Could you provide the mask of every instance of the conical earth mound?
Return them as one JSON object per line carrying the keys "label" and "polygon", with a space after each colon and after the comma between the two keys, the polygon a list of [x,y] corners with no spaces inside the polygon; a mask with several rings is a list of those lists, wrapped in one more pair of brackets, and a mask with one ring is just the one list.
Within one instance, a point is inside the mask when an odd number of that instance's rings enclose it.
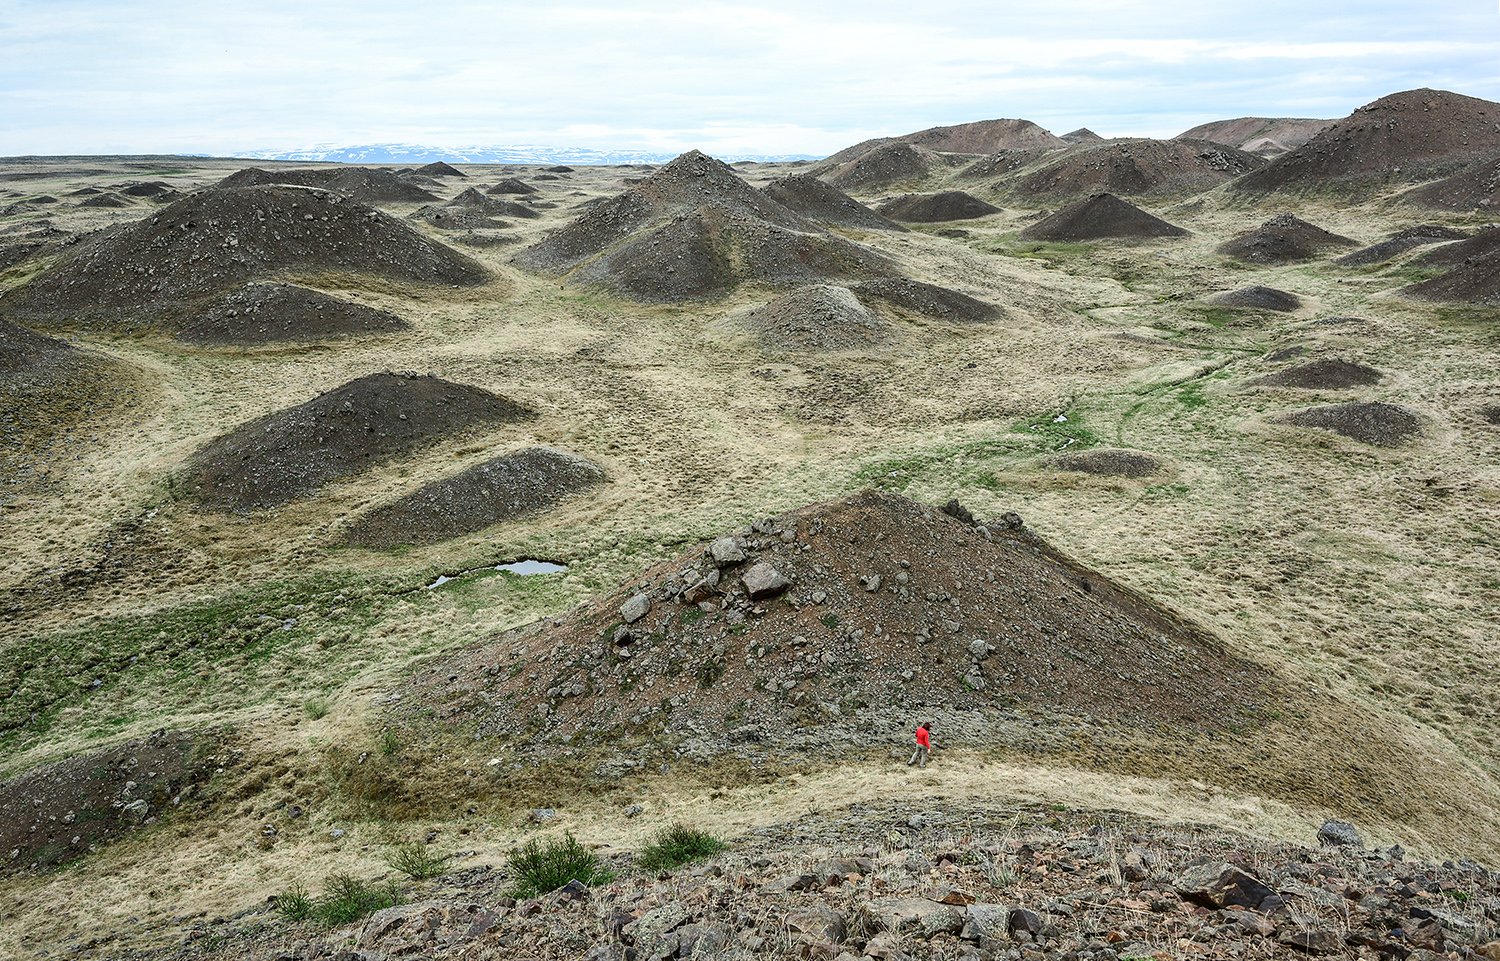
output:
{"label": "conical earth mound", "polygon": [[427,544],[478,531],[501,522],[545,511],[571,496],[606,481],[604,469],[586,459],[547,447],[534,447],[492,459],[454,475],[428,484],[409,495],[365,514],[346,529],[342,539],[347,543],[376,548]]}
{"label": "conical earth mound", "polygon": [[217,295],[252,280],[301,271],[371,274],[402,282],[474,286],[490,278],[481,265],[373,209],[328,192],[297,187],[267,186],[206,190],[180,200],[140,222],[80,246],[72,256],[25,285],[0,297],[0,309],[13,319],[49,325],[79,324],[120,331],[178,324]]}
{"label": "conical earth mound", "polygon": [[1280,214],[1264,222],[1257,230],[1239,235],[1216,248],[1219,253],[1250,263],[1261,264],[1281,264],[1313,259],[1326,250],[1333,248],[1357,247],[1358,243],[1350,238],[1335,234],[1307,222],[1291,214]]}
{"label": "conical earth mound", "polygon": [[1245,192],[1336,190],[1362,189],[1390,182],[1412,182],[1450,173],[1473,161],[1500,153],[1500,104],[1445,91],[1424,88],[1392,94],[1355,110],[1351,115],[1326,127],[1299,147],[1237,180],[1232,189]]}
{"label": "conical earth mound", "polygon": [[1142,239],[1187,236],[1189,232],[1152,215],[1130,203],[1107,193],[1098,194],[1068,206],[1022,230],[1018,235],[1025,239],[1064,241],[1078,241],[1111,238]]}
{"label": "conical earth mound", "polygon": [[1208,190],[1265,164],[1263,158],[1222,144],[1184,140],[1119,139],[1075,145],[1019,180],[1015,191],[1027,198],[1065,198],[1105,192],[1127,196],[1175,196]]}
{"label": "conical earth mound", "polygon": [[1383,376],[1379,370],[1364,365],[1338,359],[1325,359],[1294,367],[1247,381],[1248,385],[1261,386],[1285,386],[1308,389],[1341,389],[1378,384]]}
{"label": "conical earth mound", "polygon": [[463,208],[495,216],[510,216],[536,220],[540,215],[536,210],[520,202],[499,199],[481,192],[471,186],[442,206],[449,208]]}
{"label": "conical earth mound", "polygon": [[1459,211],[1492,210],[1500,201],[1500,158],[1491,157],[1470,165],[1464,170],[1451,176],[1418,186],[1401,195],[1400,202],[1433,209]]}
{"label": "conical earth mound", "polygon": [[827,285],[814,285],[793,291],[752,311],[744,320],[745,326],[756,333],[766,349],[774,351],[811,351],[844,349],[875,345],[886,339],[886,324],[870,312],[849,288]]}
{"label": "conical earth mound", "polygon": [[1394,234],[1389,238],[1336,259],[1334,263],[1340,266],[1353,267],[1367,266],[1386,262],[1416,247],[1456,240],[1467,239],[1469,235],[1461,231],[1439,225],[1427,224],[1405,229]]}
{"label": "conical earth mound", "polygon": [[1102,476],[1112,476],[1138,478],[1160,474],[1163,468],[1160,461],[1151,455],[1136,451],[1122,449],[1103,448],[1093,450],[1062,454],[1053,460],[1053,465],[1060,470]]}
{"label": "conical earth mound", "polygon": [[251,421],[205,444],[194,455],[183,480],[189,496],[217,509],[265,508],[314,493],[323,484],[477,428],[532,419],[533,412],[511,400],[474,387],[434,378],[383,373],[364,376],[304,403]]}
{"label": "conical earth mound", "polygon": [[1418,415],[1402,406],[1383,402],[1352,402],[1343,404],[1317,407],[1290,413],[1274,419],[1278,422],[1306,428],[1328,430],[1370,445],[1384,447],[1397,447],[1421,432],[1422,421]]}
{"label": "conical earth mound", "polygon": [[295,285],[279,283],[253,283],[224,295],[208,305],[197,319],[178,332],[177,337],[184,342],[205,345],[256,345],[289,342],[317,341],[408,330],[410,325],[393,313],[337,298],[324,293]]}
{"label": "conical earth mound", "polygon": [[0,429],[0,488],[21,482],[24,472],[20,466],[6,463],[11,455],[24,453],[34,445],[49,440],[85,417],[98,416],[132,402],[132,386],[137,376],[136,371],[115,359],[50,338],[0,317],[0,410],[5,414]]}
{"label": "conical earth mound", "polygon": [[467,178],[467,175],[445,162],[441,161],[436,161],[414,169],[412,173],[417,175],[431,177],[446,177]]}
{"label": "conical earth mound", "polygon": [[1416,263],[1428,267],[1450,267],[1447,272],[1431,279],[1401,288],[1401,295],[1412,299],[1438,302],[1488,305],[1500,303],[1500,230],[1481,230],[1470,238],[1441,246],[1417,258]]}
{"label": "conical earth mound", "polygon": [[770,197],[790,210],[812,221],[826,225],[904,232],[907,228],[877,213],[826,182],[813,176],[794,174],[771,183],[762,189]]}
{"label": "conical earth mound", "polygon": [[1263,668],[1230,655],[1215,639],[1144,597],[1080,566],[1019,526],[1016,517],[985,528],[901,497],[873,492],[805,507],[695,547],[554,620],[501,634],[430,667],[410,683],[402,700],[432,708],[437,718],[482,738],[528,730],[527,751],[533,757],[580,743],[605,744],[643,734],[690,757],[709,757],[770,740],[779,748],[817,748],[825,757],[860,741],[861,731],[926,715],[980,717],[980,712],[1020,705],[1056,718],[1089,716],[1124,725],[1211,729],[1238,722],[1261,704]]}
{"label": "conical earth mound", "polygon": [[1302,302],[1295,294],[1262,285],[1253,285],[1214,294],[1206,298],[1207,302],[1220,306],[1290,312],[1300,309]]}
{"label": "conical earth mound", "polygon": [[822,176],[830,183],[843,190],[877,189],[891,184],[921,179],[927,176],[939,162],[931,151],[898,141],[884,144],[841,164]]}
{"label": "conical earth mound", "polygon": [[973,323],[990,321],[1002,316],[1004,312],[998,307],[954,290],[936,285],[900,278],[891,278],[866,282],[851,289],[864,302],[874,299],[930,318],[952,322]]}
{"label": "conical earth mound", "polygon": [[998,208],[963,191],[946,191],[935,194],[908,194],[883,203],[876,209],[881,214],[896,220],[915,223],[935,223],[978,218],[999,212]]}

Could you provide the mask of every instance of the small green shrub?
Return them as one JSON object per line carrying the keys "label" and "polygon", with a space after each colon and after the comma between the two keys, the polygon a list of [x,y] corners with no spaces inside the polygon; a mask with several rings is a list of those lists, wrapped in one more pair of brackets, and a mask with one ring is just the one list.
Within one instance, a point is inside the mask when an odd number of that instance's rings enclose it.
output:
{"label": "small green shrub", "polygon": [[390,756],[399,752],[402,746],[399,738],[391,730],[386,730],[382,732],[380,749],[383,755]]}
{"label": "small green shrub", "polygon": [[654,838],[635,860],[643,870],[654,872],[673,868],[697,859],[713,856],[726,848],[725,843],[706,832],[679,824],[658,831]]}
{"label": "small green shrub", "polygon": [[337,874],[327,878],[325,894],[315,905],[315,914],[322,923],[329,927],[356,921],[378,910],[400,904],[402,899],[398,885],[394,881],[382,886],[376,886],[346,874]]}
{"label": "small green shrub", "polygon": [[413,880],[423,880],[441,873],[445,858],[436,854],[426,845],[416,842],[409,842],[397,846],[386,858],[386,864],[394,870],[407,874]]}
{"label": "small green shrub", "polygon": [[567,832],[562,840],[548,840],[545,844],[534,838],[523,844],[509,860],[509,868],[516,878],[515,890],[518,897],[531,897],[555,890],[575,879],[586,885],[594,885],[612,880],[613,874],[601,868],[597,857]]}
{"label": "small green shrub", "polygon": [[299,883],[295,883],[286,891],[277,896],[277,909],[291,921],[295,922],[304,920],[312,916],[314,909],[314,903],[307,893],[305,887]]}
{"label": "small green shrub", "polygon": [[330,710],[330,704],[326,696],[318,695],[306,700],[303,705],[306,716],[312,720],[317,720],[326,716]]}

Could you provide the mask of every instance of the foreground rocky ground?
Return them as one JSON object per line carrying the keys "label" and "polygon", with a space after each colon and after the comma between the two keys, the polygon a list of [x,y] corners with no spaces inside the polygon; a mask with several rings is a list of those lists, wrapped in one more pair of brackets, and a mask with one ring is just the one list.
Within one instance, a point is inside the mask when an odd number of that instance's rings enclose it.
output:
{"label": "foreground rocky ground", "polygon": [[605,858],[618,879],[590,889],[579,884],[533,900],[507,897],[514,881],[504,865],[474,863],[463,853],[452,854],[450,874],[402,887],[406,903],[332,930],[285,920],[273,898],[232,918],[197,918],[182,943],[165,949],[134,951],[125,946],[131,935],[75,946],[77,957],[385,960],[391,958],[491,959],[530,958],[624,961],[673,958],[982,959],[1079,961],[1296,956],[1410,959],[1500,957],[1500,875],[1467,861],[1409,862],[1398,845],[1368,851],[1350,826],[1330,821],[1306,847],[1273,844],[1201,825],[1163,825],[1122,814],[1033,806],[984,808],[892,801],[812,814],[735,838],[718,857],[654,876],[634,870],[630,854]]}

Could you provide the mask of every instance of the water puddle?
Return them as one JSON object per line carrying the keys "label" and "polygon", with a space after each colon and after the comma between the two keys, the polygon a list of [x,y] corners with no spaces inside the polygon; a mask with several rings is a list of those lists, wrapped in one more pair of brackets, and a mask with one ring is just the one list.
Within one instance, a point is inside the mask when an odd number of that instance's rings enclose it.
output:
{"label": "water puddle", "polygon": [[439,575],[435,581],[424,586],[430,591],[445,584],[476,572],[490,570],[501,571],[524,576],[552,574],[568,570],[566,565],[532,559],[523,559],[516,562],[488,567],[483,567],[466,570],[452,575]]}

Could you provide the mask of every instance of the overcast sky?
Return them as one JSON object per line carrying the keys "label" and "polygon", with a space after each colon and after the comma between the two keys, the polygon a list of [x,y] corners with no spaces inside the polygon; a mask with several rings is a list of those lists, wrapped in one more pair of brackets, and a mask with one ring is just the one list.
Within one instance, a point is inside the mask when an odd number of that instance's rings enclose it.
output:
{"label": "overcast sky", "polygon": [[866,138],[979,119],[1024,117],[1060,134],[1084,125],[1106,136],[1170,136],[1204,121],[1242,116],[1337,117],[1388,93],[1427,85],[1500,101],[1500,7],[1496,0],[1191,2],[1075,0],[944,0],[584,2],[481,3],[368,0],[3,0],[0,4],[0,155],[82,153],[209,153],[393,142],[455,147],[524,144],[674,151],[696,147],[710,153],[825,154]]}

